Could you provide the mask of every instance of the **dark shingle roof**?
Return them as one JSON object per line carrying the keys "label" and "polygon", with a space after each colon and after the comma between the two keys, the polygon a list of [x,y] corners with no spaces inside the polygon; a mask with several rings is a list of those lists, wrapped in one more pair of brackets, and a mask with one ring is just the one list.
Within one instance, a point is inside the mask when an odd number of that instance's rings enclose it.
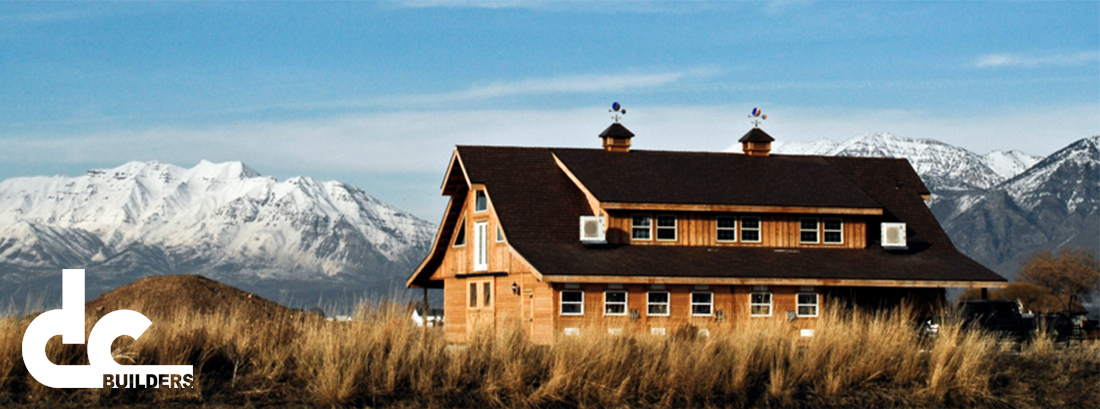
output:
{"label": "dark shingle roof", "polygon": [[932,249],[925,243],[912,246],[910,251],[888,252],[875,246],[862,249],[783,249],[740,247],[668,246],[625,246],[587,247],[579,243],[543,245],[531,243],[516,243],[518,251],[544,275],[577,276],[643,276],[716,278],[721,277],[750,278],[894,280],[941,281],[1004,281],[1004,279],[953,249]]}
{"label": "dark shingle roof", "polygon": [[510,242],[572,242],[577,240],[579,215],[592,213],[583,194],[569,178],[557,166],[549,148],[514,148],[471,146],[459,146],[458,151],[471,183],[485,183],[492,204]]}
{"label": "dark shingle roof", "polygon": [[[929,192],[905,159],[790,156],[751,157],[737,154],[636,151],[626,153],[576,149],[459,146],[457,150],[471,182],[485,184],[509,243],[543,275],[582,276],[651,276],[958,281],[1006,281],[996,274],[958,252],[919,196]],[[804,249],[780,251],[768,248],[684,246],[586,246],[578,243],[578,216],[593,214],[583,194],[554,161],[555,154],[599,200],[653,203],[716,203],[829,207],[882,207],[884,215],[868,219],[869,246],[864,249]],[[902,221],[907,223],[909,250],[887,252],[873,243],[881,221]]]}
{"label": "dark shingle roof", "polygon": [[614,152],[592,149],[551,149],[600,202],[744,205],[801,206],[851,208],[881,208],[880,204],[872,199],[821,157],[797,156],[785,156],[755,157],[746,155],[721,153],[647,151]]}

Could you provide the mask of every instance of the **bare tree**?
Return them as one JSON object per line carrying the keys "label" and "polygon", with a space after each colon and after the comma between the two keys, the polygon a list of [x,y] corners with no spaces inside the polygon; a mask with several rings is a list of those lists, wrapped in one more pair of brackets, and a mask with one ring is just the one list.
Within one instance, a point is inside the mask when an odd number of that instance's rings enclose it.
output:
{"label": "bare tree", "polygon": [[1085,249],[1075,248],[1064,248],[1056,254],[1049,251],[1041,251],[1036,253],[1028,260],[1024,262],[1018,280],[1045,288],[1056,298],[1066,312],[1070,312],[1071,308],[1079,306],[1079,301],[1089,296],[1097,287],[1100,282],[1100,266],[1094,253]]}

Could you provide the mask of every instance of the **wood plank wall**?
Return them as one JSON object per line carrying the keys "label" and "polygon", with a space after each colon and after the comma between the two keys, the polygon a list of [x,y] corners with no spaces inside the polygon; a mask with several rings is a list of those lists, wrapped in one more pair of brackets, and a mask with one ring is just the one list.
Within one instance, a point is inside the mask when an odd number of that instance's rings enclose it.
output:
{"label": "wood plank wall", "polygon": [[[550,337],[541,332],[532,338],[538,342],[547,344],[564,335],[567,328],[603,331],[610,329],[620,329],[625,332],[650,333],[653,328],[663,328],[666,335],[671,335],[688,324],[700,329],[735,328],[752,320],[761,320],[769,318],[750,316],[750,294],[754,292],[772,293],[772,318],[785,320],[789,311],[796,311],[796,294],[801,293],[818,293],[818,317],[827,299],[818,287],[807,288],[795,286],[769,286],[761,290],[755,290],[753,286],[707,286],[703,288],[690,285],[668,285],[659,290],[649,285],[623,285],[621,289],[627,291],[627,316],[604,316],[604,293],[610,286],[602,284],[582,284],[574,288],[567,288],[562,284],[554,284],[551,296],[556,320]],[[579,316],[573,315],[560,315],[560,291],[584,291],[584,314]],[[647,294],[651,291],[668,291],[670,300],[668,316],[650,316],[647,312]],[[708,316],[691,316],[690,299],[692,292],[711,292],[713,296],[712,314]],[[817,317],[797,317],[792,326],[799,328],[812,328]],[[638,320],[630,320],[630,310],[638,311]],[[724,316],[719,320],[719,310]]]}
{"label": "wood plank wall", "polygon": [[[778,214],[735,214],[700,212],[682,212],[678,213],[660,212],[645,212],[611,211],[608,215],[608,225],[607,238],[610,243],[638,245],[735,246],[789,248],[821,247],[842,248],[865,248],[868,239],[864,218],[849,216],[794,215]],[[677,219],[677,239],[673,241],[655,240],[656,230],[651,231],[651,240],[631,240],[632,220],[633,214],[647,214],[654,217],[653,222],[655,227],[657,215],[675,215]],[[738,242],[718,242],[716,216],[738,216]],[[761,241],[757,243],[740,241],[741,216],[755,216],[761,219]],[[840,244],[824,244],[823,220],[825,217],[843,219],[843,238]],[[819,243],[800,243],[800,219],[805,217],[818,218]]]}

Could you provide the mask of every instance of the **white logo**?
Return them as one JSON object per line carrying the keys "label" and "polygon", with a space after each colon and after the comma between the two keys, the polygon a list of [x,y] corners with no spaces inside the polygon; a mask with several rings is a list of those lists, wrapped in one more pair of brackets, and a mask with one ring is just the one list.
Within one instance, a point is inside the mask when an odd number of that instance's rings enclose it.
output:
{"label": "white logo", "polygon": [[139,387],[192,388],[194,383],[193,365],[120,365],[112,357],[111,345],[116,338],[123,335],[138,339],[151,324],[150,320],[140,313],[130,310],[120,310],[109,313],[100,319],[92,329],[87,341],[87,350],[89,365],[55,365],[46,356],[45,347],[50,338],[61,334],[63,344],[84,344],[85,324],[85,271],[81,269],[64,269],[62,279],[62,308],[45,312],[35,318],[27,328],[23,339],[22,350],[25,366],[34,379],[46,386],[54,388],[135,388]]}

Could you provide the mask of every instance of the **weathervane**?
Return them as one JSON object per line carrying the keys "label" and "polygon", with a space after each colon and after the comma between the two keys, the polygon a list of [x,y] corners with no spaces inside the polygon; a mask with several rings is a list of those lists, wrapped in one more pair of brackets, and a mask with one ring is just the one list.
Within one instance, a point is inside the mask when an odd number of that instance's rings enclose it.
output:
{"label": "weathervane", "polygon": [[763,113],[761,109],[757,107],[754,107],[751,114],[748,118],[755,118],[752,122],[755,127],[759,127],[760,122],[767,119],[767,115]]}
{"label": "weathervane", "polygon": [[621,118],[621,116],[626,114],[626,110],[617,102],[613,102],[612,108],[608,111],[615,114],[611,118],[617,123]]}

